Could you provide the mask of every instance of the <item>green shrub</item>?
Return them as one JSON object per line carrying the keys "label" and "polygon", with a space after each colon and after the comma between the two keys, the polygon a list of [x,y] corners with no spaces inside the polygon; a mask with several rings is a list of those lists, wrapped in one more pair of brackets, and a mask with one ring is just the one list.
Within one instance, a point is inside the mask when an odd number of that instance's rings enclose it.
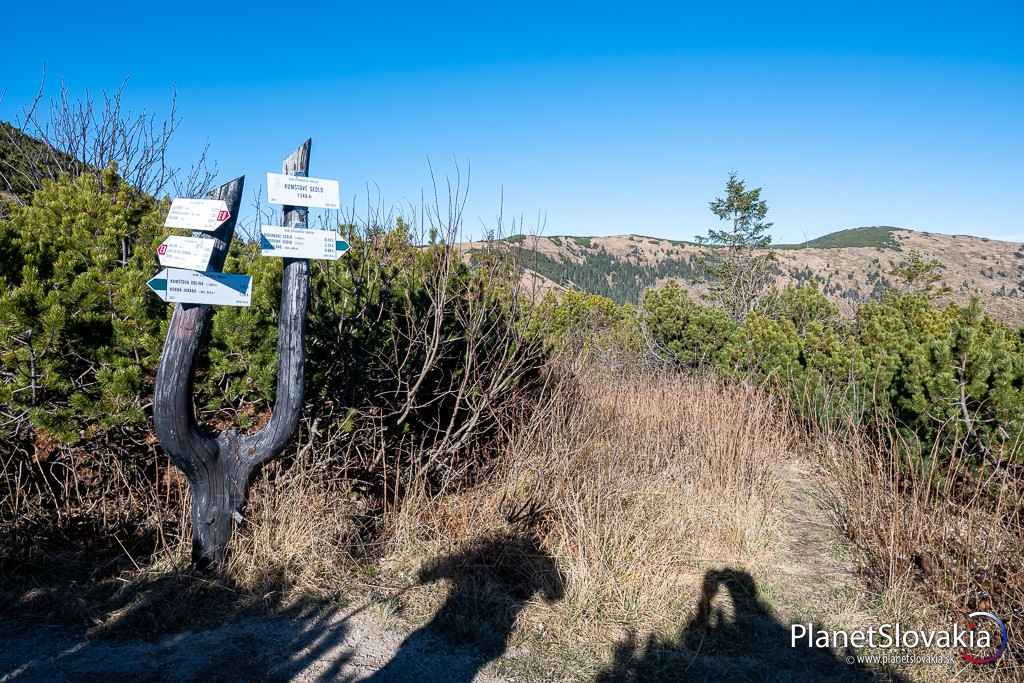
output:
{"label": "green shrub", "polygon": [[98,177],[89,173],[74,180],[47,182],[27,206],[11,205],[8,216],[0,222],[0,278],[4,282],[0,298],[0,401],[14,414],[27,414],[33,425],[66,442],[115,426],[139,423],[144,419],[143,406],[160,349],[164,304],[147,295],[146,281],[156,269],[155,248],[162,232],[160,205],[119,180],[113,167]]}
{"label": "green shrub", "polygon": [[695,303],[678,285],[673,283],[646,293],[641,313],[645,328],[665,355],[684,367],[712,366],[728,375],[771,385],[788,396],[797,412],[813,419],[856,423],[883,430],[894,424],[916,459],[935,451],[946,459],[953,453],[965,454],[971,466],[982,467],[1002,457],[1021,457],[1013,446],[1024,434],[1024,357],[1020,335],[984,314],[976,301],[967,307],[934,305],[926,293],[886,293],[880,300],[860,306],[855,321],[842,320],[835,305],[812,286],[793,287],[770,294],[742,324],[732,326],[724,312]]}
{"label": "green shrub", "polygon": [[629,305],[620,305],[609,298],[576,290],[569,290],[561,293],[550,292],[545,295],[532,319],[533,323],[531,333],[543,339],[552,349],[561,350],[567,348],[615,348],[635,352],[641,348],[635,308]]}
{"label": "green shrub", "polygon": [[759,301],[758,310],[767,317],[777,320],[790,320],[795,326],[802,335],[811,323],[818,322],[827,327],[840,327],[843,323],[837,305],[814,286],[807,284],[773,291]]}
{"label": "green shrub", "polygon": [[1024,407],[1021,389],[1024,379],[1024,362],[1019,335],[983,313],[977,300],[966,307],[951,305],[939,309],[923,294],[891,295],[860,308],[856,332],[866,359],[865,385],[890,412],[906,437],[926,448],[937,441],[945,452],[959,446],[974,456],[974,464],[981,464],[988,456],[1021,437],[1021,411]]}
{"label": "green shrub", "polygon": [[802,339],[791,320],[776,320],[759,313],[752,313],[725,345],[717,358],[718,365],[724,369],[761,382],[769,381],[775,384],[782,383],[786,385],[799,381],[802,373]]}
{"label": "green shrub", "polygon": [[715,361],[736,332],[737,324],[722,310],[701,305],[693,301],[677,282],[670,281],[664,287],[645,291],[641,307],[643,324],[653,339],[669,357],[682,366],[696,367]]}

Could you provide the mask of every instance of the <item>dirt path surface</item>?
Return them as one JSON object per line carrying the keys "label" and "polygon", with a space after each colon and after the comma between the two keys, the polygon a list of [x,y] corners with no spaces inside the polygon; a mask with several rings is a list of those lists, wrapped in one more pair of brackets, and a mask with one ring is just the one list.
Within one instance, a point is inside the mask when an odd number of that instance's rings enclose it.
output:
{"label": "dirt path surface", "polygon": [[860,602],[853,597],[862,593],[855,567],[851,561],[843,559],[843,550],[849,543],[840,536],[824,495],[825,487],[808,464],[794,459],[777,467],[776,475],[786,497],[785,512],[782,518],[785,549],[782,560],[773,567],[773,582],[780,592],[780,601],[793,610],[814,606],[820,609],[824,599],[846,602],[844,623],[854,618],[863,619],[870,618],[853,603]]}
{"label": "dirt path surface", "polygon": [[[87,638],[84,632],[58,626],[19,628],[13,623],[0,627],[0,681],[150,681],[231,680],[499,682],[488,656],[471,647],[457,647],[427,628],[403,632],[400,625],[382,620],[373,609],[324,607],[287,617],[238,617],[210,630],[179,633],[151,641],[124,638]],[[718,680],[765,681],[876,680],[873,673],[854,669],[825,651],[808,656],[790,647],[788,623],[807,615],[828,614],[847,625],[865,618],[856,610],[858,587],[851,567],[835,552],[840,541],[820,496],[821,486],[805,462],[781,463],[775,473],[785,501],[780,516],[785,547],[768,571],[768,580],[756,584],[745,571],[709,571],[705,579],[705,597],[677,651],[663,661],[639,650],[598,675],[600,681],[653,680],[713,681]],[[722,622],[723,609],[733,616]],[[544,680],[559,680],[557,673]]]}
{"label": "dirt path surface", "polygon": [[19,633],[9,630],[0,634],[0,681],[180,681],[203,680],[392,681],[496,681],[480,669],[486,663],[470,649],[454,648],[443,639],[419,630],[405,635],[385,627],[371,614],[326,610],[294,618],[249,618],[230,622],[210,631],[178,633],[153,642],[115,639],[91,640],[65,627],[42,627]]}

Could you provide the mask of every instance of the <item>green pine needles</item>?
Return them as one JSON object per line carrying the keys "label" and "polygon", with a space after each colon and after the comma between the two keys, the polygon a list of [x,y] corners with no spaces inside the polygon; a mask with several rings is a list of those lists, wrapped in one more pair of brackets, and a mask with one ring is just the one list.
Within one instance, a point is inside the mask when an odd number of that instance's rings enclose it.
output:
{"label": "green pine needles", "polygon": [[741,321],[749,314],[760,297],[765,293],[772,281],[774,257],[767,249],[771,243],[770,229],[772,224],[766,221],[768,205],[761,197],[761,188],[747,189],[744,181],[733,171],[727,179],[724,196],[713,200],[708,204],[712,212],[726,227],[722,229],[709,229],[707,235],[697,238],[699,244],[715,248],[713,253],[704,257],[703,262],[710,279],[712,298],[737,321]]}

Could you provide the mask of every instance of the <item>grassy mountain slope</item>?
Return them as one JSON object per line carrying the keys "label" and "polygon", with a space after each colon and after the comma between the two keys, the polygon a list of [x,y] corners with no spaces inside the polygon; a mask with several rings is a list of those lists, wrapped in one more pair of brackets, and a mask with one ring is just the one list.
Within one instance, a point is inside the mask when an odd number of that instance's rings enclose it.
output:
{"label": "grassy mountain slope", "polygon": [[[847,312],[858,303],[879,295],[889,284],[888,273],[913,249],[943,264],[943,283],[952,290],[951,299],[963,303],[978,295],[991,314],[1013,324],[1024,324],[1024,245],[963,235],[943,235],[885,226],[874,226],[838,231],[801,244],[777,245],[777,285],[815,283]],[[607,296],[619,302],[637,302],[646,288],[662,284],[671,278],[679,281],[699,298],[708,291],[701,267],[701,257],[708,249],[691,243],[637,235],[597,237],[542,237],[517,235],[502,241],[523,268],[530,285],[542,289],[572,287]],[[466,245],[469,253],[482,245],[473,243]]]}

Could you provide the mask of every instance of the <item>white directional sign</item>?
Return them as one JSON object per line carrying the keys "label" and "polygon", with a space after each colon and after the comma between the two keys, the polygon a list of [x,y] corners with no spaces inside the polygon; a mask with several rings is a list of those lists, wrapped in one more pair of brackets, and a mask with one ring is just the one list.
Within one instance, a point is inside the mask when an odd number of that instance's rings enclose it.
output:
{"label": "white directional sign", "polygon": [[268,195],[269,202],[289,206],[300,206],[333,209],[340,209],[340,198],[338,181],[272,173],[267,173]]}
{"label": "white directional sign", "polygon": [[175,198],[165,221],[165,227],[205,231],[213,231],[230,218],[231,215],[225,201],[220,200]]}
{"label": "white directional sign", "polygon": [[335,260],[349,250],[349,244],[334,231],[264,225],[261,229],[260,245],[262,256],[313,259]]}
{"label": "white directional sign", "polygon": [[161,266],[204,271],[208,266],[216,240],[202,237],[170,236],[156,249]]}
{"label": "white directional sign", "polygon": [[250,275],[228,274],[213,272],[202,272],[173,268],[165,268],[146,283],[162,300],[173,303],[189,303],[222,305],[248,307],[251,302],[252,279]]}

